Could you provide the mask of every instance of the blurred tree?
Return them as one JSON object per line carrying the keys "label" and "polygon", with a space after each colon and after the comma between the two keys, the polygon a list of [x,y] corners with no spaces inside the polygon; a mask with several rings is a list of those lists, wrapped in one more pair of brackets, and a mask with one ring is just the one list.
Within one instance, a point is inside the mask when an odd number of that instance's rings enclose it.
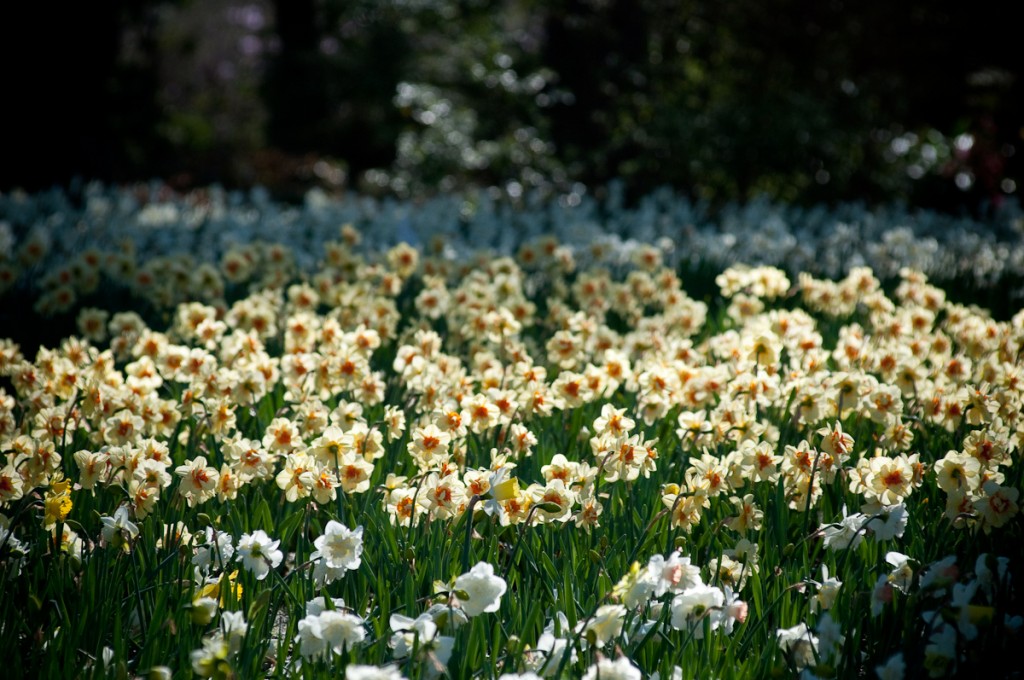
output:
{"label": "blurred tree", "polygon": [[[982,119],[970,85],[972,75],[996,66],[996,73],[1012,76],[987,104],[1001,108],[1006,122],[994,126],[1010,154],[1019,146],[1020,106],[1006,103],[1020,100],[1019,56],[1006,29],[992,25],[996,11],[988,13],[954,3],[857,4],[795,0],[755,3],[738,0],[644,0],[634,3],[566,0],[543,4],[547,12],[545,59],[576,100],[552,111],[554,142],[562,158],[589,184],[624,178],[640,191],[664,182],[717,202],[765,193],[783,200],[887,200],[925,196],[907,158],[891,158],[886,149],[893,138],[907,131],[941,130],[946,136],[925,144],[952,144],[952,136]],[[948,196],[953,179],[948,168],[932,164]]]}
{"label": "blurred tree", "polygon": [[277,0],[273,3],[278,49],[268,57],[263,92],[268,112],[267,143],[292,154],[315,154],[344,158],[353,173],[358,174],[370,168],[389,165],[394,158],[394,144],[401,122],[401,116],[391,104],[397,85],[412,58],[408,35],[401,28],[398,11],[387,3],[301,0]]}
{"label": "blurred tree", "polygon": [[250,183],[263,180],[259,174],[252,171],[254,153],[265,146],[266,111],[260,96],[265,56],[275,45],[269,8],[264,1],[206,0],[200,3],[193,0],[162,6],[156,46],[161,55],[159,104],[161,108],[157,130],[174,152],[168,163],[176,173],[167,179],[178,185],[188,186],[213,182]]}
{"label": "blurred tree", "polygon": [[515,198],[533,186],[564,191],[578,181],[593,187],[624,179],[633,197],[665,184],[715,204],[762,195],[788,201],[903,200],[954,211],[1019,192],[1024,121],[1024,66],[1013,23],[997,0],[965,4],[944,0],[891,3],[832,0],[432,0],[116,0],[87,10],[71,6],[52,16],[47,5],[6,5],[5,63],[14,64],[12,148],[0,185],[37,187],[78,174],[105,179],[175,177],[184,185],[218,180],[243,185],[259,181],[294,196],[314,181],[340,187],[345,166],[350,184],[407,195],[495,185]]}

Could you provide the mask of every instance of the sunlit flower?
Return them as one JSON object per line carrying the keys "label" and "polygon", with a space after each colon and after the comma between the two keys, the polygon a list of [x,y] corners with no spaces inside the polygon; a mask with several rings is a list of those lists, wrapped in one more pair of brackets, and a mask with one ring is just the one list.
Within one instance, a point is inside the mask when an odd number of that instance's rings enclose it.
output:
{"label": "sunlit flower", "polygon": [[626,656],[621,656],[614,660],[605,658],[599,659],[593,666],[589,667],[583,676],[583,680],[640,680],[643,676],[640,670]]}
{"label": "sunlit flower", "polygon": [[610,641],[621,634],[625,616],[627,612],[625,607],[621,605],[601,605],[590,618],[580,624],[583,628],[583,637],[591,644],[599,648],[603,647]]}
{"label": "sunlit flower", "polygon": [[352,452],[344,455],[337,466],[338,481],[345,493],[352,494],[364,493],[369,489],[371,476],[374,470],[374,465],[356,453]]}
{"label": "sunlit flower", "polygon": [[635,421],[625,415],[627,409],[616,409],[610,404],[604,404],[602,408],[600,417],[594,421],[594,432],[599,435],[607,433],[614,437],[618,437],[628,435],[635,425]]}
{"label": "sunlit flower", "polygon": [[267,428],[262,441],[264,447],[273,452],[287,454],[302,446],[301,434],[296,424],[286,418],[275,418]]}
{"label": "sunlit flower", "polygon": [[449,474],[439,478],[435,472],[425,480],[418,500],[439,519],[446,519],[460,514],[468,502],[465,485],[456,474]]}
{"label": "sunlit flower", "polygon": [[66,520],[73,506],[73,502],[71,498],[70,481],[66,480],[52,481],[44,499],[44,518],[43,522],[44,528],[54,527],[57,523]]}
{"label": "sunlit flower", "polygon": [[269,574],[271,569],[278,567],[283,559],[283,553],[278,548],[280,540],[273,540],[262,530],[256,530],[256,532],[243,534],[238,543],[236,555],[245,568],[253,572],[258,580],[263,580]]}
{"label": "sunlit flower", "polygon": [[215,468],[208,466],[206,458],[202,456],[197,457],[183,465],[176,467],[175,472],[182,479],[179,488],[179,493],[186,498],[190,506],[203,503],[216,495],[219,478],[219,473]]}
{"label": "sunlit flower", "polygon": [[742,498],[734,497],[730,498],[737,510],[737,515],[731,517],[727,520],[726,524],[730,529],[739,533],[743,534],[749,531],[759,531],[761,527],[764,513],[757,505],[752,494],[747,494]]}
{"label": "sunlit flower", "polygon": [[473,433],[480,434],[497,425],[500,414],[499,408],[484,395],[475,395],[463,402],[462,419]]}
{"label": "sunlit flower", "polygon": [[315,551],[310,555],[310,560],[316,562],[314,569],[314,577],[319,581],[329,583],[343,576],[346,571],[359,569],[363,545],[363,526],[352,530],[337,521],[331,520],[326,525],[323,535],[314,540]]}
{"label": "sunlit flower", "polygon": [[671,523],[674,528],[681,528],[689,533],[700,522],[704,508],[711,507],[705,489],[699,489],[688,495],[678,493],[678,486],[675,493],[667,493],[662,496],[663,505],[671,511]]}
{"label": "sunlit flower", "polygon": [[377,666],[350,664],[345,668],[345,680],[404,680],[404,677],[395,665]]}
{"label": "sunlit flower", "polygon": [[452,437],[449,432],[441,430],[435,425],[431,424],[421,428],[415,428],[412,432],[411,441],[407,444],[409,453],[425,467],[430,467],[437,461],[443,460],[447,453]]}
{"label": "sunlit flower", "polygon": [[494,574],[493,566],[485,562],[479,562],[470,571],[457,577],[454,583],[454,587],[460,605],[467,615],[472,617],[487,612],[497,612],[500,606],[500,598],[506,591],[507,585],[504,579]]}
{"label": "sunlit flower", "polygon": [[351,648],[365,639],[366,633],[363,620],[359,617],[347,612],[335,610],[322,611],[318,616],[318,635],[323,639],[325,646],[336,654],[341,654],[347,648]]}
{"label": "sunlit flower", "polygon": [[578,497],[580,508],[575,515],[575,520],[576,526],[581,528],[588,533],[593,529],[599,526],[599,519],[603,511],[603,506],[594,493],[592,489],[588,487]]}
{"label": "sunlit flower", "polygon": [[698,583],[691,587],[684,590],[671,601],[672,612],[671,625],[678,630],[687,630],[691,631],[695,639],[702,639],[704,635],[704,620],[708,621],[711,630],[717,629],[721,622],[723,614],[722,607],[725,601],[724,594],[719,588]]}
{"label": "sunlit flower", "polygon": [[612,595],[621,602],[630,610],[634,610],[647,603],[654,594],[659,581],[650,569],[642,568],[638,562],[634,562],[627,573],[622,577],[612,590]]}
{"label": "sunlit flower", "polygon": [[529,487],[526,492],[531,498],[536,509],[534,513],[539,522],[567,522],[572,516],[572,510],[576,502],[576,494],[560,479],[555,478],[543,486],[536,484]]}
{"label": "sunlit flower", "polygon": [[285,467],[277,475],[275,479],[277,486],[284,491],[286,500],[292,502],[309,496],[317,482],[318,470],[315,459],[306,454],[292,454],[285,457]]}

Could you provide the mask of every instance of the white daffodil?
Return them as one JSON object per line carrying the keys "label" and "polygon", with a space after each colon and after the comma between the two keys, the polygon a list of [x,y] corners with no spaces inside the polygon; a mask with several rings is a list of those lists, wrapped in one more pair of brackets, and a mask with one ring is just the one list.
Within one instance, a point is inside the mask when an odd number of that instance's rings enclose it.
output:
{"label": "white daffodil", "polygon": [[257,530],[250,534],[244,534],[238,542],[237,557],[242,562],[244,567],[253,572],[258,580],[266,578],[272,568],[278,567],[283,559],[283,553],[278,548],[280,541],[271,539],[263,530]]}
{"label": "white daffodil", "polygon": [[703,638],[704,631],[703,620],[710,620],[711,629],[716,630],[722,621],[722,610],[725,600],[724,594],[719,588],[702,584],[698,584],[685,590],[673,599],[671,625],[678,630],[692,630],[695,639]]}
{"label": "white daffodil", "polygon": [[613,660],[601,659],[587,670],[582,680],[639,680],[643,677],[641,672],[625,655]]}
{"label": "white daffodil", "polygon": [[468,572],[456,578],[454,585],[462,609],[470,617],[486,612],[496,612],[500,606],[500,599],[507,589],[507,585],[504,579],[495,575],[493,566],[481,561]]}
{"label": "white daffodil", "polygon": [[120,505],[112,517],[108,516],[100,517],[103,525],[101,532],[103,540],[109,545],[116,548],[123,548],[127,553],[131,541],[139,535],[139,528],[129,520],[129,510],[127,505]]}
{"label": "white daffodil", "polygon": [[310,556],[312,561],[316,562],[314,569],[314,579],[322,583],[329,583],[343,576],[346,571],[359,569],[363,545],[363,526],[352,530],[337,521],[330,520],[325,528],[324,534],[313,541],[316,549]]}

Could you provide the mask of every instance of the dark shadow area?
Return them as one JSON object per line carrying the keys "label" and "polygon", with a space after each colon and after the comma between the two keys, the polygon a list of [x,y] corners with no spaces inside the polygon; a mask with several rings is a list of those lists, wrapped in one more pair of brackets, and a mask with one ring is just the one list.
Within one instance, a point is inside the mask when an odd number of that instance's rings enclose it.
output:
{"label": "dark shadow area", "polygon": [[449,0],[434,2],[307,0],[118,1],[92,6],[17,3],[3,9],[3,55],[9,83],[0,188],[38,190],[79,177],[124,183],[158,177],[181,190],[217,181],[231,187],[266,186],[279,198],[295,199],[311,186],[415,196],[474,186],[499,186],[513,198],[531,189],[560,193],[578,182],[595,189],[621,179],[634,199],[664,185],[714,205],[761,196],[806,204],[857,200],[873,204],[900,201],[950,212],[973,211],[1019,193],[1024,100],[1016,27],[1001,3],[909,2],[640,0]]}

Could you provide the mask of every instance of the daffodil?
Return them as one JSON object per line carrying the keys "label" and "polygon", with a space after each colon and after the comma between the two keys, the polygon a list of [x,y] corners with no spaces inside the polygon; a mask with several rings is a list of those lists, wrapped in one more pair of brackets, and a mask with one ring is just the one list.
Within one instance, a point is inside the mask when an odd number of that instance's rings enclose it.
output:
{"label": "daffodil", "polygon": [[495,575],[493,566],[485,562],[479,562],[470,571],[457,577],[454,583],[454,589],[457,595],[459,604],[466,614],[471,617],[487,612],[495,612],[499,609],[501,596],[505,594],[508,586],[502,577]]}
{"label": "daffodil", "polygon": [[120,505],[112,517],[108,516],[101,517],[102,526],[101,535],[105,543],[115,548],[130,552],[131,542],[139,535],[139,529],[129,518],[128,505]]}
{"label": "daffodil", "polygon": [[63,479],[51,484],[44,498],[44,528],[52,528],[59,522],[63,522],[68,516],[73,506],[70,488],[70,480]]}
{"label": "daffodil", "polygon": [[262,580],[266,578],[272,568],[278,567],[283,559],[283,553],[278,548],[280,540],[273,540],[262,530],[257,530],[252,533],[243,534],[238,543],[237,550],[237,559],[241,561],[244,567],[253,572],[258,580]]}
{"label": "daffodil", "polygon": [[583,680],[641,680],[643,675],[638,667],[628,658],[623,655],[613,660],[602,657],[583,674]]}
{"label": "daffodil", "polygon": [[310,560],[314,562],[314,579],[322,583],[330,583],[339,578],[347,571],[358,569],[361,563],[361,556],[363,548],[363,527],[357,527],[354,531],[334,520],[330,520],[325,527],[324,534],[313,541],[316,549],[310,556]]}

